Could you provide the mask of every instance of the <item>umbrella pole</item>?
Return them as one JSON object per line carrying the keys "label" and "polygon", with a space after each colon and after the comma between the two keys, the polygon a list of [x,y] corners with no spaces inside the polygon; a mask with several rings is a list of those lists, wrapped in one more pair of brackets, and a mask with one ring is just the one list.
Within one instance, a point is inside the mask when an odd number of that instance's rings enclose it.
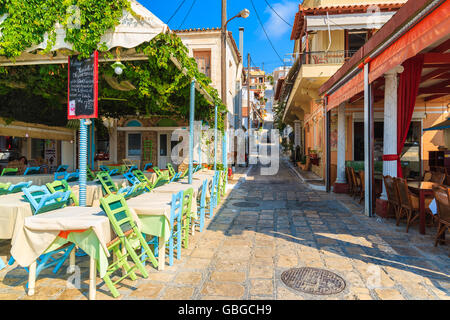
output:
{"label": "umbrella pole", "polygon": [[80,119],[80,141],[79,164],[80,168],[79,183],[79,206],[84,207],[86,206],[86,184],[87,174],[86,176],[87,168],[87,137],[88,131],[87,126],[84,119]]}
{"label": "umbrella pole", "polygon": [[193,157],[194,135],[194,123],[195,101],[195,79],[193,79],[191,83],[190,94],[190,124],[189,131],[190,129],[189,142],[189,167],[188,184],[192,184],[193,161]]}
{"label": "umbrella pole", "polygon": [[217,162],[217,130],[218,116],[217,103],[215,106],[215,119],[214,136],[214,171],[216,170]]}

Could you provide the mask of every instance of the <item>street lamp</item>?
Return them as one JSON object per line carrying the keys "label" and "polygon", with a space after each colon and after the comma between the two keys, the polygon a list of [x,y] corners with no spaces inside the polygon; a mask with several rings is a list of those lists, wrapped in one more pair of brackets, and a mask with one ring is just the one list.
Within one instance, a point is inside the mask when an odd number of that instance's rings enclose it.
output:
{"label": "street lamp", "polygon": [[222,34],[221,57],[221,95],[223,103],[227,106],[226,91],[227,93],[226,86],[226,43],[227,35],[226,37],[227,28],[227,24],[232,20],[236,18],[248,18],[251,12],[247,9],[244,9],[230,19],[226,21],[226,0],[222,0]]}

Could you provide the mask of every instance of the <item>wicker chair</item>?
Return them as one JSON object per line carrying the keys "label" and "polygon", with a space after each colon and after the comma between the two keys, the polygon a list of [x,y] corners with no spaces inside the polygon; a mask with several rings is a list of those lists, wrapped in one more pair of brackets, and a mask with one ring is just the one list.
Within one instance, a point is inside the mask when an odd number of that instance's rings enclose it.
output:
{"label": "wicker chair", "polygon": [[[406,232],[408,232],[410,226],[414,222],[419,218],[419,197],[416,195],[411,193],[408,188],[407,181],[401,178],[394,178],[398,191],[400,203],[400,209],[398,213],[396,218],[398,227],[401,218],[406,216]],[[428,207],[432,200],[431,198],[425,198],[425,206],[426,210],[429,210]]]}
{"label": "wicker chair", "polygon": [[358,183],[358,182],[354,168],[350,167],[349,169],[352,183],[353,187],[352,197],[353,196],[355,199],[357,195],[359,195],[360,190],[360,186]]}
{"label": "wicker chair", "polygon": [[398,191],[394,180],[391,176],[387,175],[388,176],[383,176],[383,179],[385,186],[388,199],[388,212],[389,214],[391,207],[394,211],[394,217],[398,217],[397,216],[401,206],[400,204]]}
{"label": "wicker chair", "polygon": [[354,187],[350,171],[350,167],[347,167],[345,168],[346,178],[349,185],[348,193],[351,195],[353,195],[354,191]]}
{"label": "wicker chair", "polygon": [[431,182],[437,183],[439,184],[443,184],[445,179],[445,173],[439,172],[432,172]]}
{"label": "wicker chair", "polygon": [[437,246],[438,242],[442,240],[442,236],[447,229],[450,230],[450,196],[449,191],[446,187],[438,186],[433,188],[433,192],[436,200],[437,210],[438,214],[437,215],[438,224],[437,233],[435,239],[435,246]]}
{"label": "wicker chair", "polygon": [[359,186],[359,194],[358,194],[360,198],[359,202],[360,204],[365,197],[365,175],[364,171],[360,170],[356,175],[357,182]]}
{"label": "wicker chair", "polygon": [[422,181],[426,182],[430,182],[432,178],[432,173],[430,171],[426,171],[424,174]]}

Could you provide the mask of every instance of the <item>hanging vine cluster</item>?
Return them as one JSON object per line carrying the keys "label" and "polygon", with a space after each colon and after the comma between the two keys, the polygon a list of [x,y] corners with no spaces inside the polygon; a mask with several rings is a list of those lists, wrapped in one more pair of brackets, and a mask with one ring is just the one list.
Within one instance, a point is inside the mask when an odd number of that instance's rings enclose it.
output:
{"label": "hanging vine cluster", "polygon": [[[157,115],[174,116],[187,119],[189,112],[189,84],[195,77],[197,84],[208,93],[221,112],[226,110],[216,90],[210,86],[211,80],[199,71],[195,59],[189,57],[187,48],[173,32],[159,35],[149,42],[141,44],[135,51],[147,55],[148,60],[123,62],[126,67],[121,76],[114,75],[110,63],[101,63],[99,67],[99,114],[118,118],[125,116],[138,114],[143,115]],[[113,30],[119,23],[125,9],[136,16],[128,0],[0,0],[0,14],[8,15],[1,25],[0,46],[0,55],[13,60],[23,53],[47,39],[47,47],[42,50],[36,50],[32,53],[49,54],[56,40],[55,25],[60,24],[66,31],[66,42],[73,44],[73,52],[84,58],[89,57],[95,49],[102,55],[112,58],[115,50],[108,52],[105,44],[101,43],[101,37],[109,30]],[[47,102],[46,108],[52,108],[59,111],[66,109],[67,93],[67,64],[53,65],[16,66],[0,68],[0,100],[7,101],[9,96],[19,97],[18,92],[25,92],[24,97],[37,96]],[[214,118],[214,109],[200,93],[196,92],[196,119],[207,120],[210,124]],[[121,91],[113,88],[105,81],[105,77],[115,77],[117,81],[129,81],[137,89],[128,91]],[[7,103],[0,107],[0,117],[14,117]],[[180,62],[184,69],[184,74],[171,61],[172,56]],[[223,130],[223,116],[220,112],[219,129]],[[42,108],[35,108],[36,112],[41,112]],[[71,27],[76,22],[77,28]]]}

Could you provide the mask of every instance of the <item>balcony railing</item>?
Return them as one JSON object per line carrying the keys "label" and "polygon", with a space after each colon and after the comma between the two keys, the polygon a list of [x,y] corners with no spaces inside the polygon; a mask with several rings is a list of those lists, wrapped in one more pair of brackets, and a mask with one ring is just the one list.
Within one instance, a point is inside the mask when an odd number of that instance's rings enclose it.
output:
{"label": "balcony railing", "polygon": [[291,56],[294,61],[298,59],[297,58],[301,57],[300,63],[309,65],[314,64],[344,64],[347,60],[351,58],[356,51],[352,50],[341,50],[339,51],[319,51],[309,52],[295,53]]}

